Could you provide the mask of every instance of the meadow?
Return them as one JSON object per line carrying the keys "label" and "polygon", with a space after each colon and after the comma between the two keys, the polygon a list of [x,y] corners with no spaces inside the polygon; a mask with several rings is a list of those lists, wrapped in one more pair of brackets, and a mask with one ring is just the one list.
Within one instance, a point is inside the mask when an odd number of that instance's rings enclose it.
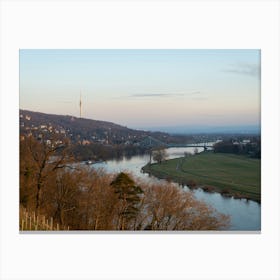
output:
{"label": "meadow", "polygon": [[207,191],[212,192],[214,191],[219,192],[226,196],[233,196],[237,198],[246,198],[260,202],[261,198],[261,163],[260,159],[251,158],[241,155],[218,153],[214,153],[210,151],[190,156],[168,160],[161,163],[155,163],[147,165],[143,168],[144,172],[150,173],[156,177],[174,181],[182,184],[186,184],[191,187],[200,187]]}

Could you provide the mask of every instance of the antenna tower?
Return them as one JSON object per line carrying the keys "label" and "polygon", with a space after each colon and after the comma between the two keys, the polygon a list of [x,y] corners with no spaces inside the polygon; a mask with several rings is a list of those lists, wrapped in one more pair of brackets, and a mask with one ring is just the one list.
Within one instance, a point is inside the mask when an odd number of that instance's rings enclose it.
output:
{"label": "antenna tower", "polygon": [[80,101],[79,105],[80,109],[80,117],[81,119],[82,106],[81,91],[80,93]]}

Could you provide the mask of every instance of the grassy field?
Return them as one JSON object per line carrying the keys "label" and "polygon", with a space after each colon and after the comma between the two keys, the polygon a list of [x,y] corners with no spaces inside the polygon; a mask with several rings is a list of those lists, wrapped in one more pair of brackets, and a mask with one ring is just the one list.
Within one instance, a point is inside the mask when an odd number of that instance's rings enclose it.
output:
{"label": "grassy field", "polygon": [[229,196],[242,197],[261,202],[261,163],[260,159],[254,159],[239,155],[218,153],[209,152],[205,152],[185,158],[180,158],[168,160],[160,164],[155,164],[147,165],[143,168],[144,172],[150,173],[159,178],[163,178],[172,180],[182,184],[192,185],[196,185],[200,186],[207,191],[216,191]]}

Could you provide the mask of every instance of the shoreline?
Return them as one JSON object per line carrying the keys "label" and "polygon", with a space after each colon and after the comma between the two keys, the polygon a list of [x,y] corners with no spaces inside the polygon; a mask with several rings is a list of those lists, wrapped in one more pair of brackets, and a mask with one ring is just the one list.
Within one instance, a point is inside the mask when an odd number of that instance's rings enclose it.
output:
{"label": "shoreline", "polygon": [[163,179],[169,181],[179,184],[179,186],[187,186],[190,190],[201,189],[205,192],[212,193],[219,193],[224,197],[228,197],[228,198],[232,197],[235,199],[244,199],[253,201],[259,203],[257,204],[261,204],[261,200],[252,198],[244,194],[238,193],[228,189],[224,190],[216,186],[208,185],[194,184],[191,179],[190,181],[184,180],[179,180],[179,179],[168,174],[164,174],[151,169],[150,165],[152,165],[149,163],[147,164],[141,168],[142,172],[153,176],[159,179]]}

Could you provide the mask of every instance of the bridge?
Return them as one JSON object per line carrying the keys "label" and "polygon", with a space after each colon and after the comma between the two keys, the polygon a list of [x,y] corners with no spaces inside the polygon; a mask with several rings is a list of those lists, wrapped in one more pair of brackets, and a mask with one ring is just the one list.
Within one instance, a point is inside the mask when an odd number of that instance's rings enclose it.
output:
{"label": "bridge", "polygon": [[143,139],[140,143],[140,147],[141,146],[148,148],[163,147],[167,147],[167,144],[151,136],[147,136],[147,137]]}
{"label": "bridge", "polygon": [[167,146],[168,148],[173,147],[197,147],[208,148],[212,148],[213,146],[213,144],[203,143],[193,144],[189,144],[173,143],[175,144],[170,143],[172,144],[167,144]]}
{"label": "bridge", "polygon": [[200,147],[205,148],[205,149],[214,147],[213,146],[213,144],[207,143],[188,144],[182,143],[170,143],[168,144],[161,141],[151,136],[148,136],[140,142],[140,146],[142,146],[148,148],[155,148],[160,147],[165,148],[178,147],[195,147],[193,148]]}

